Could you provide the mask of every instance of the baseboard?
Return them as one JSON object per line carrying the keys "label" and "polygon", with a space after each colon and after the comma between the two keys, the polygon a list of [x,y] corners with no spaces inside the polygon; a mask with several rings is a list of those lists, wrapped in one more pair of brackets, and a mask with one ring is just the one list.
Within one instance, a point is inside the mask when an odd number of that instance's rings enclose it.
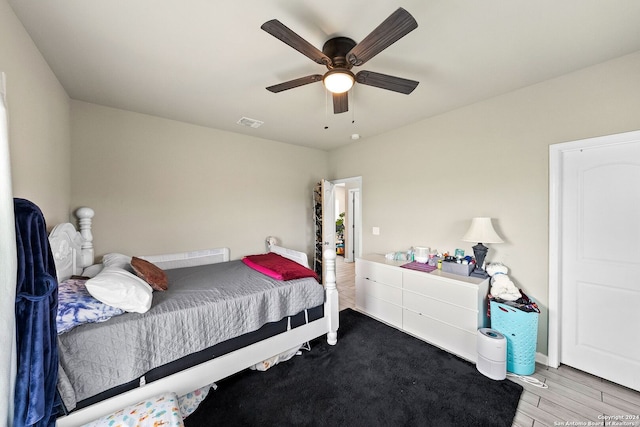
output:
{"label": "baseboard", "polygon": [[544,354],[537,352],[535,358],[536,362],[546,366],[549,366],[548,361],[548,356]]}

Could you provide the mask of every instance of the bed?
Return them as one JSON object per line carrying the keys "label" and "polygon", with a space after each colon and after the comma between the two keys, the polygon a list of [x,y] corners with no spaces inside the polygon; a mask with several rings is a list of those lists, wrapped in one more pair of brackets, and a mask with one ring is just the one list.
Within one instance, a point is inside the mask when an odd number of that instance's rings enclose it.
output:
{"label": "bed", "polygon": [[[315,282],[315,287],[305,278],[282,281],[267,276],[249,267],[239,260],[231,260],[228,248],[215,248],[196,252],[140,257],[163,270],[169,279],[168,289],[163,292],[153,292],[153,301],[149,310],[143,313],[129,312],[116,316],[105,322],[84,324],[58,335],[60,362],[58,389],[66,406],[76,409],[58,418],[57,424],[62,427],[80,425],[129,405],[165,392],[184,395],[326,334],[328,343],[337,344],[338,314],[338,294],[335,282],[335,251],[327,250],[324,255],[324,287]],[[93,275],[102,267],[94,264],[93,237],[91,231],[93,210],[85,207],[77,210],[79,231],[70,223],[59,224],[53,228],[49,238],[60,283],[74,282],[72,276]],[[307,254],[277,246],[272,238],[267,238],[267,250],[308,268]],[[204,281],[212,277],[219,281],[214,289]],[[217,298],[221,292],[230,292],[233,298]],[[110,347],[121,350],[106,351],[101,347],[107,341]]]}

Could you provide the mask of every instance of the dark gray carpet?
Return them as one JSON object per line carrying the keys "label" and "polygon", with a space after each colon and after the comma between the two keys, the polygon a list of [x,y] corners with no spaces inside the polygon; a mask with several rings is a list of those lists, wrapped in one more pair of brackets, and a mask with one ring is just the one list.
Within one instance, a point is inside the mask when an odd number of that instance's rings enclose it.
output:
{"label": "dark gray carpet", "polygon": [[477,372],[475,365],[355,311],[348,309],[341,312],[338,345],[329,347],[324,338],[313,342],[311,351],[276,366],[265,372],[245,371],[219,382],[218,387],[185,422],[187,427],[223,425],[230,426],[511,426],[523,387],[508,380],[494,381]]}

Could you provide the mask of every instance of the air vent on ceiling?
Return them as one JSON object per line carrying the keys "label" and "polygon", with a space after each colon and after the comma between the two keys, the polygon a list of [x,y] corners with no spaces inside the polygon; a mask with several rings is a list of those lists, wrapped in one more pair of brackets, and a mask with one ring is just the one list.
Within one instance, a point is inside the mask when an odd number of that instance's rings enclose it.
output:
{"label": "air vent on ceiling", "polygon": [[241,125],[253,128],[257,128],[264,124],[264,122],[257,120],[245,117],[242,117],[237,123]]}

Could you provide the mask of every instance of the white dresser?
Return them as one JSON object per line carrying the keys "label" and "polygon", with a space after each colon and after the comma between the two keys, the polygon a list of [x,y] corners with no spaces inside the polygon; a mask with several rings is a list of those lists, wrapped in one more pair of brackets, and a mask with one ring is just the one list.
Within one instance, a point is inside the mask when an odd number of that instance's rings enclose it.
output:
{"label": "white dresser", "polygon": [[478,328],[485,327],[488,323],[486,316],[489,280],[446,273],[438,270],[428,273],[421,272],[400,267],[408,261],[388,261],[383,256],[375,254],[361,257],[356,260],[356,308],[374,317],[468,360],[476,362],[477,356],[476,341]]}

